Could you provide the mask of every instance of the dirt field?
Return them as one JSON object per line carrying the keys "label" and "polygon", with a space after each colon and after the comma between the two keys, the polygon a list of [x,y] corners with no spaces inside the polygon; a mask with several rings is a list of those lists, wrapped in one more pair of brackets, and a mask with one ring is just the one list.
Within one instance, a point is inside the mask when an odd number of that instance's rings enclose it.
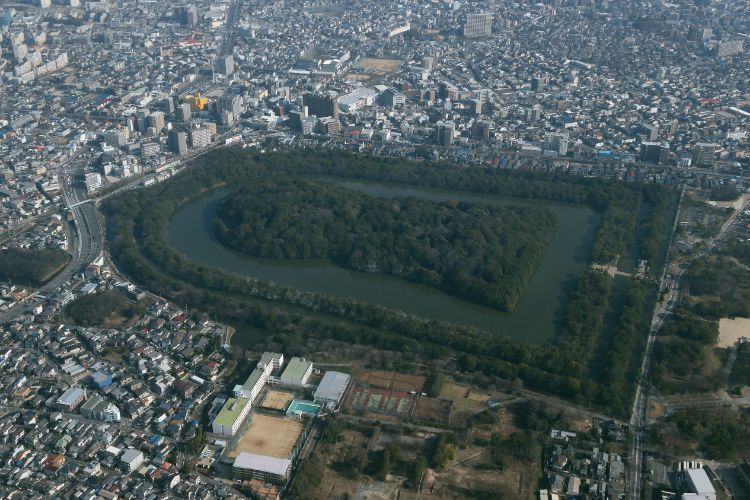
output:
{"label": "dirt field", "polygon": [[412,375],[386,371],[373,370],[366,372],[359,376],[360,383],[367,385],[391,390],[407,392],[413,391],[416,392],[421,392],[426,381],[426,377],[418,375]]}
{"label": "dirt field", "polygon": [[260,406],[265,409],[284,411],[293,398],[293,395],[281,391],[269,390]]}
{"label": "dirt field", "polygon": [[448,401],[425,397],[421,397],[417,399],[412,416],[415,418],[422,420],[429,420],[444,423],[448,423],[450,419],[452,403]]}
{"label": "dirt field", "polygon": [[736,319],[721,318],[719,324],[719,332],[718,347],[726,348],[734,346],[738,339],[742,337],[750,338],[750,319],[746,318],[734,318]]}
{"label": "dirt field", "polygon": [[233,459],[242,452],[254,453],[279,458],[287,458],[303,429],[303,424],[299,421],[253,413],[251,416],[252,420],[247,430],[240,440],[236,448],[227,454]]}
{"label": "dirt field", "polygon": [[391,73],[395,71],[400,65],[402,61],[395,59],[385,59],[367,58],[363,58],[358,62],[356,66],[364,68],[370,68],[375,69],[382,72]]}
{"label": "dirt field", "polygon": [[474,414],[486,408],[486,401],[490,399],[490,395],[473,390],[466,386],[448,382],[447,381],[444,385],[440,395],[440,399],[451,401],[453,402],[451,421],[455,423],[459,423]]}

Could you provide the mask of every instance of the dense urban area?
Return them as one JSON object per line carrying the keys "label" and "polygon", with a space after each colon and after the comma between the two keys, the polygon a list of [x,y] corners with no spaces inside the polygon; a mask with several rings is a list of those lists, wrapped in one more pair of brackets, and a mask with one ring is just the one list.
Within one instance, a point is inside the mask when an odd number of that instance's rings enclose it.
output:
{"label": "dense urban area", "polygon": [[0,493],[3,498],[102,498],[409,499],[422,497],[487,499],[750,500],[750,0],[381,0],[182,0],[20,0],[0,2]]}

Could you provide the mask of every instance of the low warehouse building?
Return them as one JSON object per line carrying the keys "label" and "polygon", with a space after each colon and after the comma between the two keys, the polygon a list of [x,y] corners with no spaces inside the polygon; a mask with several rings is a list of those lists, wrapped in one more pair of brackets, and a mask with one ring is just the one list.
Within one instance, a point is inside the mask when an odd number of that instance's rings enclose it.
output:
{"label": "low warehouse building", "polygon": [[233,479],[257,479],[264,482],[269,482],[279,484],[284,484],[289,478],[293,461],[289,459],[278,458],[250,453],[243,453],[238,454],[232,468]]}
{"label": "low warehouse building", "polygon": [[349,374],[333,371],[327,371],[324,375],[314,394],[314,402],[330,409],[336,408],[342,399],[350,383],[351,378]]}
{"label": "low warehouse building", "polygon": [[72,387],[60,396],[56,402],[58,407],[62,411],[71,412],[81,404],[86,397],[86,391],[78,387]]}

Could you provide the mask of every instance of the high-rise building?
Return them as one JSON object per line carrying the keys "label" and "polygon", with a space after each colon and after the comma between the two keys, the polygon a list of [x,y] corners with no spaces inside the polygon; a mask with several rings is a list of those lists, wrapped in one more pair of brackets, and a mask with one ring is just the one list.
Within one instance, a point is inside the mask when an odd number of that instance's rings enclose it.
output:
{"label": "high-rise building", "polygon": [[168,141],[170,150],[176,154],[181,156],[187,153],[187,136],[185,132],[175,130],[171,130],[168,137]]}
{"label": "high-rise building", "polygon": [[190,5],[192,6],[180,6],[175,9],[175,15],[181,24],[193,27],[198,24],[198,16],[197,7]]}
{"label": "high-rise building", "polygon": [[568,153],[569,133],[567,132],[556,132],[547,134],[545,146],[547,150],[555,151],[559,156],[564,156]]}
{"label": "high-rise building", "polygon": [[465,38],[475,38],[486,37],[491,35],[493,19],[493,13],[475,13],[473,14],[467,14],[463,32]]}
{"label": "high-rise building", "polygon": [[85,182],[88,193],[92,193],[99,189],[102,185],[102,178],[100,174],[95,172],[85,174]]}
{"label": "high-rise building", "polygon": [[303,105],[308,108],[308,115],[320,118],[325,117],[333,117],[338,119],[338,98],[335,96],[323,96],[310,93],[306,93],[303,97]]}
{"label": "high-rise building", "polygon": [[211,135],[210,131],[206,126],[201,128],[195,128],[190,131],[190,136],[191,146],[197,149],[205,147],[211,144]]}
{"label": "high-rise building", "polygon": [[165,127],[165,122],[164,113],[160,111],[156,111],[151,114],[148,119],[148,123],[149,127],[153,127],[158,135]]}
{"label": "high-rise building", "polygon": [[455,124],[451,122],[438,122],[436,129],[436,133],[435,137],[436,143],[444,147],[450,147],[453,142],[453,137],[455,128]]}
{"label": "high-rise building", "polygon": [[186,123],[190,121],[192,117],[192,112],[190,103],[182,103],[177,110],[177,117],[180,122]]}
{"label": "high-rise building", "polygon": [[665,143],[651,142],[643,142],[641,145],[640,154],[640,158],[643,162],[656,164],[661,163],[667,163],[669,156],[669,144]]}
{"label": "high-rise building", "polygon": [[490,132],[490,122],[481,120],[474,123],[471,130],[472,137],[478,140],[489,140]]}
{"label": "high-rise building", "polygon": [[526,120],[529,122],[536,122],[541,120],[541,106],[537,104],[532,106],[532,108],[528,109],[526,115]]}
{"label": "high-rise building", "polygon": [[533,77],[531,83],[531,90],[535,92],[543,92],[550,80],[546,77]]}
{"label": "high-rise building", "polygon": [[234,71],[234,63],[233,54],[223,56],[219,57],[216,62],[214,68],[215,72],[226,76],[230,76]]}
{"label": "high-rise building", "polygon": [[224,95],[216,99],[215,103],[216,109],[216,113],[220,116],[223,111],[228,111],[232,112],[236,116],[241,114],[243,105],[242,98],[241,96]]}
{"label": "high-rise building", "polygon": [[697,166],[713,166],[714,158],[716,150],[716,144],[710,143],[705,143],[701,142],[696,144],[694,152],[694,161]]}
{"label": "high-rise building", "polygon": [[157,142],[142,142],[141,145],[141,153],[142,157],[147,158],[153,157],[158,155],[161,151],[161,145]]}
{"label": "high-rise building", "polygon": [[721,58],[725,57],[729,57],[738,54],[742,53],[744,49],[744,40],[738,39],[740,40],[724,41],[720,42],[717,47],[716,52],[717,56]]}

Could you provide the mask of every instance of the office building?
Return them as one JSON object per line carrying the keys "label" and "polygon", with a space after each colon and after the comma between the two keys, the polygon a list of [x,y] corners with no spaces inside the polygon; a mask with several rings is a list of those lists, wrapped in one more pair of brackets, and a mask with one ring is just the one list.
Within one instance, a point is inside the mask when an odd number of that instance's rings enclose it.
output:
{"label": "office building", "polygon": [[210,145],[211,141],[211,135],[210,130],[206,127],[202,127],[200,128],[195,128],[191,129],[190,134],[191,147],[195,148],[202,148]]}
{"label": "office building", "polygon": [[436,143],[444,147],[449,147],[452,145],[455,128],[455,124],[451,122],[438,122],[436,129],[435,140]]}
{"label": "office building", "polygon": [[216,62],[214,68],[215,72],[225,76],[230,76],[234,71],[234,62],[233,55],[229,54],[224,56],[219,57]]}
{"label": "office building", "polygon": [[153,157],[158,155],[161,151],[161,145],[157,142],[141,142],[141,156],[147,158]]}
{"label": "office building", "polygon": [[740,39],[739,40],[725,41],[719,43],[716,49],[716,55],[720,58],[728,57],[742,53],[744,50],[744,40]]}
{"label": "office building", "polygon": [[541,120],[541,105],[533,105],[532,108],[528,109],[526,115],[526,121],[531,122],[536,122]]}
{"label": "office building", "polygon": [[341,126],[339,120],[332,117],[325,117],[318,120],[318,125],[319,129],[322,134],[331,135],[340,133]]}
{"label": "office building", "polygon": [[151,114],[148,119],[148,123],[149,127],[153,127],[158,135],[164,128],[165,126],[165,117],[164,113],[160,111],[156,111]]}
{"label": "office building", "polygon": [[379,100],[384,106],[389,107],[394,107],[404,105],[406,101],[405,95],[392,88],[388,88],[379,96]]}
{"label": "office building", "polygon": [[95,172],[85,174],[85,183],[88,193],[92,193],[99,189],[103,184],[102,178],[100,174]]}
{"label": "office building", "polygon": [[487,121],[476,121],[472,126],[471,133],[473,138],[484,141],[489,140],[491,123]]}
{"label": "office building", "polygon": [[550,80],[546,77],[533,77],[531,83],[531,90],[537,92],[543,92],[548,84]]}
{"label": "office building", "polygon": [[662,164],[667,162],[669,157],[669,145],[665,143],[649,142],[642,142],[640,150],[640,160],[647,163],[658,164]]}
{"label": "office building", "polygon": [[303,95],[303,105],[307,108],[309,116],[315,116],[319,118],[326,117],[332,117],[338,119],[338,115],[339,111],[338,106],[338,98],[335,96],[325,96],[309,93]]}
{"label": "office building", "polygon": [[186,123],[190,121],[192,117],[192,111],[190,103],[182,103],[177,110],[177,119],[182,122]]}
{"label": "office building", "polygon": [[103,398],[98,394],[94,394],[85,401],[81,407],[81,415],[88,419],[99,420],[106,422],[119,422],[121,419],[121,415],[119,409],[113,404]]}
{"label": "office building", "polygon": [[219,117],[223,111],[229,111],[236,116],[240,115],[243,110],[243,104],[242,97],[237,95],[225,95],[217,98],[215,102],[216,112]]}
{"label": "office building", "polygon": [[473,14],[468,14],[464,26],[464,37],[469,38],[474,38],[487,37],[491,35],[493,19],[493,13],[475,13]]}
{"label": "office building", "polygon": [[131,472],[137,469],[144,462],[145,458],[142,452],[138,450],[133,448],[128,448],[123,454],[120,459],[120,464],[123,469],[127,472]]}
{"label": "office building", "polygon": [[701,142],[696,144],[694,151],[694,162],[696,166],[703,167],[708,167],[713,166],[717,145],[712,143],[705,143]]}
{"label": "office building", "polygon": [[198,23],[198,16],[197,7],[190,5],[192,6],[181,6],[176,8],[175,14],[181,24],[192,27],[196,26]]}
{"label": "office building", "polygon": [[187,136],[185,132],[174,130],[170,131],[168,138],[169,148],[173,153],[181,156],[187,153],[187,142],[186,138]]}
{"label": "office building", "polygon": [[568,151],[569,137],[569,133],[565,132],[559,133],[549,133],[547,136],[546,145],[545,149],[553,151],[560,156],[566,156]]}

